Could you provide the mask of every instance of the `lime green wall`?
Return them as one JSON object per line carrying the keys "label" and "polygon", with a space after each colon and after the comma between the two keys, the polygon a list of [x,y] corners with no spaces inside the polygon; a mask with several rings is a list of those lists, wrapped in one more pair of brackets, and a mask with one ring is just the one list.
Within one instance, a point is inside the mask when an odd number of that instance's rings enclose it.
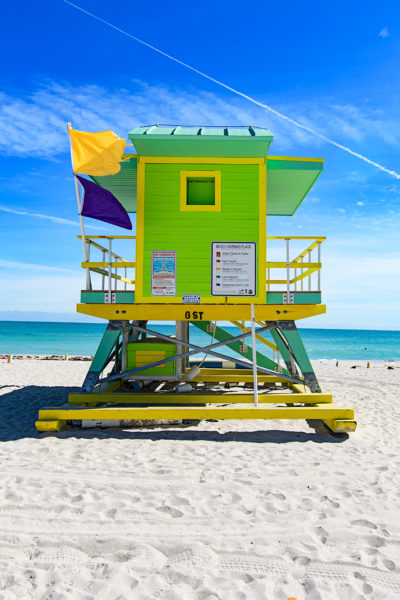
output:
{"label": "lime green wall", "polygon": [[[175,250],[177,254],[177,297],[181,298],[182,294],[199,294],[203,297],[211,297],[211,242],[217,241],[258,242],[259,232],[259,165],[225,164],[151,164],[146,164],[145,179],[143,296],[151,298],[151,250]],[[180,170],[210,171],[217,170],[221,171],[221,212],[180,211]]]}

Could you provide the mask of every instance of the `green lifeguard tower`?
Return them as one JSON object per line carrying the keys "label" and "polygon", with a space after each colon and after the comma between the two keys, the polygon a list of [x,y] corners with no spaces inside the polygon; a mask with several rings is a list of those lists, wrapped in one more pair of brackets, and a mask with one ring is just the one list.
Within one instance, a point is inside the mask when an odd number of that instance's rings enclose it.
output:
{"label": "green lifeguard tower", "polygon": [[[322,419],[333,432],[354,431],[356,427],[352,408],[333,406],[331,395],[322,393],[295,322],[325,312],[320,290],[321,248],[324,236],[267,236],[267,215],[293,215],[323,170],[323,159],[275,156],[268,155],[273,136],[269,130],[255,127],[217,127],[156,125],[136,128],[128,134],[137,153],[126,155],[117,174],[92,178],[94,182],[113,193],[129,213],[136,213],[136,236],[84,236],[86,283],[77,312],[108,320],[107,327],[79,394],[70,394],[67,406],[39,410],[38,431],[58,430],[69,421],[81,422],[84,427],[105,424],[130,424],[139,420],[212,419]],[[192,342],[194,327],[210,337],[208,345],[200,347]],[[157,325],[149,326],[150,321],[174,323],[174,333],[166,336]],[[125,259],[116,250],[116,245],[125,244]],[[301,242],[306,246],[291,256]],[[206,355],[200,360],[195,356],[202,352]],[[279,243],[282,256],[277,256]],[[96,261],[90,256],[99,253]]]}

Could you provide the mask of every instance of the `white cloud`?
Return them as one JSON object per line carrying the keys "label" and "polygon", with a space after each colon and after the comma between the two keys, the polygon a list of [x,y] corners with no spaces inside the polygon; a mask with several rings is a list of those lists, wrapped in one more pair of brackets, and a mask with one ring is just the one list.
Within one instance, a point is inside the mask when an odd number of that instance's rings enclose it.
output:
{"label": "white cloud", "polygon": [[379,33],[379,37],[384,38],[390,37],[390,35],[388,31],[387,27],[384,27]]}
{"label": "white cloud", "polygon": [[50,271],[70,273],[78,273],[78,270],[69,269],[45,265],[14,261],[0,259],[0,266],[6,268],[33,271]]}
{"label": "white cloud", "polygon": [[[108,89],[95,85],[78,86],[64,85],[52,82],[22,98],[0,93],[0,154],[17,156],[34,156],[52,159],[68,151],[68,138],[65,124],[70,121],[75,128],[94,131],[111,128],[122,137],[126,136],[129,129],[141,124],[164,123],[203,124],[217,125],[224,124],[250,124],[267,127],[275,134],[273,150],[296,147],[300,144],[320,147],[324,142],[275,115],[235,97],[227,100],[225,96],[203,91],[177,89],[166,86],[153,86],[137,81],[132,81],[132,89]],[[398,119],[383,118],[382,113],[368,107],[360,108],[351,104],[337,105],[322,98],[314,100],[283,105],[275,101],[281,112],[292,115],[297,121],[328,136],[339,137],[360,143],[375,135],[391,145],[399,145],[400,125]]]}
{"label": "white cloud", "polygon": [[[51,215],[44,214],[40,213],[36,213],[20,209],[14,209],[4,206],[0,205],[0,211],[17,215],[48,220],[55,223],[63,225],[68,225],[79,226],[79,222]],[[99,227],[88,224],[90,225],[85,225],[85,227],[98,230],[104,231],[104,227]]]}
{"label": "white cloud", "polygon": [[[23,279],[19,274],[2,275],[2,289],[7,290],[7,294],[0,294],[0,310],[10,310],[10,298],[12,298],[12,309],[16,311],[25,310],[60,312],[72,312],[79,299],[79,292],[84,285],[84,275],[76,275],[65,273],[46,273],[47,269],[40,273],[40,269],[35,270],[31,275],[24,273]],[[27,299],[27,290],[29,290],[29,299]]]}
{"label": "white cloud", "polygon": [[365,205],[365,203],[361,201],[358,201],[356,204],[361,207]]}

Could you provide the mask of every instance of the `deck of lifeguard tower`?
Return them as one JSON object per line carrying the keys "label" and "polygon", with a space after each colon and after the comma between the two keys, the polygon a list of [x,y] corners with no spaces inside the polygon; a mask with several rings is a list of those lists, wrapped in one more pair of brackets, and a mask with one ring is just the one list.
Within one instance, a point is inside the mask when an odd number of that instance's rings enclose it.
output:
{"label": "deck of lifeguard tower", "polygon": [[[355,431],[354,410],[332,404],[332,395],[322,393],[295,322],[327,311],[321,300],[321,247],[325,236],[267,236],[267,215],[293,215],[323,170],[323,159],[274,156],[267,154],[273,137],[269,130],[257,128],[154,126],[134,129],[129,135],[137,154],[127,154],[118,174],[91,179],[114,194],[129,213],[136,213],[136,235],[85,235],[87,260],[82,263],[86,278],[77,311],[109,322],[80,393],[70,395],[66,406],[41,409],[36,425],[39,431],[58,430],[69,422],[87,426],[120,424],[131,425],[139,421],[199,419],[321,419],[334,432]],[[156,260],[171,261],[171,272],[163,279],[156,273]],[[174,336],[161,333],[153,322],[175,322]],[[208,337],[210,343],[201,347],[192,342],[194,327]],[[237,256],[243,250],[248,272],[254,258],[254,273],[245,273]],[[257,324],[256,337],[258,344],[253,354],[251,325]],[[225,271],[218,266],[221,248],[225,250]]]}

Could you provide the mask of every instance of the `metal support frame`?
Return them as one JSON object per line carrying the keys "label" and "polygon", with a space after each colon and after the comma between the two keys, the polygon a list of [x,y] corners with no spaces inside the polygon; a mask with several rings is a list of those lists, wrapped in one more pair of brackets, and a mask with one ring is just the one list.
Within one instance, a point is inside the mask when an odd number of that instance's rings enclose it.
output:
{"label": "metal support frame", "polygon": [[[221,341],[225,340],[225,345],[232,350],[238,355],[248,359],[251,364],[252,360],[252,348],[248,346],[246,350],[241,349],[241,341],[232,341],[232,337],[230,333],[226,332],[223,328],[216,326],[215,333],[215,339]],[[257,351],[256,354],[256,360],[258,367],[262,367],[274,370],[277,368],[277,363],[264,354]],[[192,321],[191,324],[211,336],[211,333],[207,329],[208,321]],[[290,375],[290,371],[285,369],[283,374]],[[264,322],[257,322],[259,326],[264,326]],[[251,329],[247,329],[248,333],[251,334]],[[228,359],[232,361],[232,358]]]}
{"label": "metal support frame", "polygon": [[322,392],[310,361],[308,355],[294,321],[279,321],[278,324],[279,330],[286,341],[292,355],[300,369],[305,383],[312,392]]}
{"label": "metal support frame", "polygon": [[[232,357],[215,352],[215,348],[226,345],[226,341],[218,342],[204,347],[200,347],[182,340],[172,338],[146,328],[135,326],[139,331],[149,334],[176,345],[181,345],[185,347],[192,348],[190,351],[180,354],[133,369],[129,370],[124,373],[114,374],[102,381],[112,381],[116,379],[126,379],[133,375],[142,371],[184,358],[188,357],[199,352],[206,352],[211,355],[221,359],[230,361],[250,369],[252,368],[252,364]],[[303,383],[299,378],[289,376],[285,374],[281,374],[282,379],[292,383]],[[251,335],[251,331],[242,333],[229,339],[232,341],[240,340]],[[256,331],[258,333],[269,330],[276,325],[272,322]],[[271,375],[277,373],[275,371],[258,366],[257,369],[262,372]]]}

